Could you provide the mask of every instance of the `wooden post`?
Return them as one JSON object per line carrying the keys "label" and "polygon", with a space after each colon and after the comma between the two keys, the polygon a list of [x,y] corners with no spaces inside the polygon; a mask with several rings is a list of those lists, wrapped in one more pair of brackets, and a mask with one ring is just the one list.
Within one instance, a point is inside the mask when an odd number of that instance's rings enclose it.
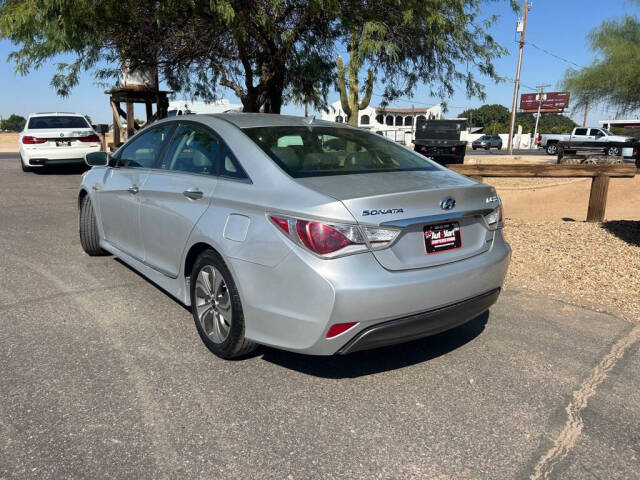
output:
{"label": "wooden post", "polygon": [[116,149],[120,143],[121,139],[121,124],[118,112],[114,101],[111,98],[110,105],[112,109],[113,115],[113,144]]}
{"label": "wooden post", "polygon": [[107,152],[106,134],[104,133],[100,133],[99,136],[101,141],[101,145],[102,151]]}
{"label": "wooden post", "polygon": [[586,222],[600,222],[604,221],[609,181],[609,175],[601,174],[593,177],[592,181]]}
{"label": "wooden post", "polygon": [[134,106],[132,102],[128,101],[126,104],[127,124],[127,139],[131,138],[135,134],[134,113]]}
{"label": "wooden post", "polygon": [[152,106],[151,102],[146,102],[146,122],[147,124],[151,123],[152,117]]}

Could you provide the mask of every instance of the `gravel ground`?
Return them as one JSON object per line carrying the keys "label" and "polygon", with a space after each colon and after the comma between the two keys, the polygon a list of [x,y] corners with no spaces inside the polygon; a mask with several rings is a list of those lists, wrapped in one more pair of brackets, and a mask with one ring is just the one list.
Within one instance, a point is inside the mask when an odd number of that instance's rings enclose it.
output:
{"label": "gravel ground", "polygon": [[599,224],[579,222],[525,222],[506,218],[505,236],[513,248],[513,257],[504,287],[541,293],[566,302],[590,307],[594,309],[619,315],[634,323],[640,321],[640,221],[615,221]]}

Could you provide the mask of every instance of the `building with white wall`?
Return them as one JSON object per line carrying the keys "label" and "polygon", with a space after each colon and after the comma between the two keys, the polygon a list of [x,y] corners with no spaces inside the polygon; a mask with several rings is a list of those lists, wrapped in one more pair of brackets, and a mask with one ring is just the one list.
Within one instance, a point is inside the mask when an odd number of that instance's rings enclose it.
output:
{"label": "building with white wall", "polygon": [[[378,131],[393,130],[406,127],[413,127],[420,116],[425,119],[442,119],[442,110],[440,104],[426,108],[413,108],[375,107],[371,106],[359,111],[358,126],[362,128]],[[323,114],[321,119],[341,123],[347,123],[347,116],[343,110],[340,100],[331,104]]]}

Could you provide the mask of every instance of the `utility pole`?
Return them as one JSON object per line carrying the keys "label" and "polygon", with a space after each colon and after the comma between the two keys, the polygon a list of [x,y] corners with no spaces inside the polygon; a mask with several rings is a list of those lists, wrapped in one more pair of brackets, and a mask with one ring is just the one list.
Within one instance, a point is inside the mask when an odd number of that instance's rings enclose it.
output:
{"label": "utility pole", "polygon": [[587,119],[589,106],[589,102],[588,99],[585,105],[585,108],[583,122],[582,126],[585,127],[586,127],[587,123]]}
{"label": "utility pole", "polygon": [[[538,97],[538,109],[535,126],[533,140],[534,143],[537,136],[537,135],[539,120],[541,113],[541,107],[542,103],[546,98],[543,93],[544,92],[544,88],[551,86],[552,85],[540,85],[542,86],[537,86],[535,87],[539,90]],[[533,145],[530,145],[530,149],[531,147]]]}
{"label": "utility pole", "polygon": [[519,89],[520,77],[522,63],[523,51],[525,43],[525,39],[526,25],[529,7],[529,1],[525,0],[524,12],[521,30],[521,37],[519,43],[519,51],[517,69],[514,87],[514,89],[510,124],[507,150],[507,154],[512,155],[512,142],[515,124],[515,120],[517,105],[517,98]]}

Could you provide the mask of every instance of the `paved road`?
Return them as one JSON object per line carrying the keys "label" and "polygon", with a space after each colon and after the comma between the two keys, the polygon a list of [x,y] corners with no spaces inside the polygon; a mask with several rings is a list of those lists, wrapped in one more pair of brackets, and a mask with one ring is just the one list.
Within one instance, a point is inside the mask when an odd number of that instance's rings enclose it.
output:
{"label": "paved road", "polygon": [[113,257],[91,258],[83,254],[77,237],[76,191],[80,178],[78,170],[22,174],[15,158],[3,155],[0,163],[0,478],[210,478],[280,478],[540,478],[637,478],[640,471],[640,330],[613,315],[588,310],[515,291],[506,291],[489,313],[456,330],[412,344],[337,358],[307,357],[265,348],[249,359],[230,362],[217,359],[201,344],[188,311]]}
{"label": "paved road", "polygon": [[[480,156],[489,155],[507,155],[507,150],[495,150],[497,149],[486,150],[480,149],[474,150],[469,147],[466,150],[466,155]],[[531,155],[548,156],[544,150],[540,149],[513,149],[513,155]],[[556,158],[553,156],[549,156],[549,158]]]}

